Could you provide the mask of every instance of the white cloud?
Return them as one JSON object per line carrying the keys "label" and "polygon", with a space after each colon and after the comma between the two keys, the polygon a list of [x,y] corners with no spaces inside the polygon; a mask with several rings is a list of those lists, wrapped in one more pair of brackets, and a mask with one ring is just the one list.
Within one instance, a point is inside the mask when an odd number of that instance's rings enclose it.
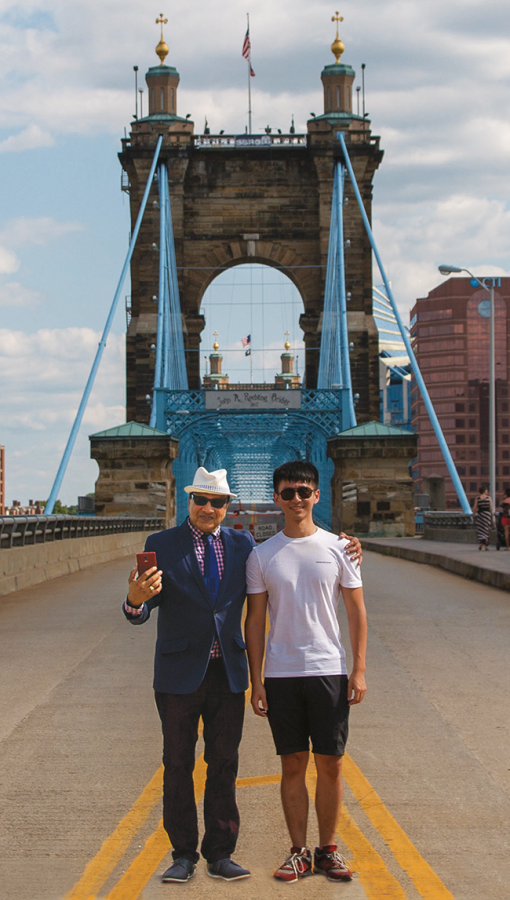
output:
{"label": "white cloud", "polygon": [[25,307],[29,308],[35,306],[41,302],[42,297],[40,293],[24,286],[18,282],[8,282],[0,285],[0,306]]}
{"label": "white cloud", "polygon": [[[87,328],[68,328],[64,329],[43,329],[31,334],[0,328],[0,413],[2,443],[6,446],[6,470],[9,497],[14,490],[17,499],[44,498],[49,494],[84,389],[100,338],[99,333]],[[124,335],[110,334],[60,497],[75,503],[77,494],[92,491],[97,475],[97,464],[89,459],[89,434],[125,421],[124,392]]]}
{"label": "white cloud", "polygon": [[0,232],[0,242],[11,247],[18,247],[24,245],[43,245],[66,234],[83,230],[83,225],[76,222],[60,222],[50,217],[41,217],[35,218],[19,217],[6,222]]}
{"label": "white cloud", "polygon": [[54,140],[50,133],[45,131],[35,124],[28,126],[22,131],[15,135],[12,135],[0,142],[0,152],[14,152],[33,149],[43,147],[50,147],[54,145]]}
{"label": "white cloud", "polygon": [[20,263],[15,253],[6,247],[0,246],[0,274],[12,274],[18,270]]}
{"label": "white cloud", "polygon": [[[395,297],[402,312],[406,314],[417,298],[423,296],[443,279],[436,268],[441,262],[467,267],[479,274],[505,274],[505,267],[489,262],[508,255],[508,237],[510,233],[510,209],[501,201],[460,194],[447,197],[443,200],[428,203],[386,204],[377,209],[377,217],[374,222],[374,233],[387,275],[391,282]],[[377,266],[374,261],[374,280],[379,281]]]}

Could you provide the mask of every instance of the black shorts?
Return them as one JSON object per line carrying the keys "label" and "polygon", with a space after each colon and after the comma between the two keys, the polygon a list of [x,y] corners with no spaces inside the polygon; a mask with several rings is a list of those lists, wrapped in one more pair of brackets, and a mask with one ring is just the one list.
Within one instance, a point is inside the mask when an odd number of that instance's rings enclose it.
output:
{"label": "black shorts", "polygon": [[344,755],[348,732],[349,707],[347,695],[348,675],[332,675],[328,676],[313,676],[270,678],[264,679],[268,705],[268,717],[276,749],[278,756],[309,750],[309,742],[311,738],[313,753],[340,756]]}

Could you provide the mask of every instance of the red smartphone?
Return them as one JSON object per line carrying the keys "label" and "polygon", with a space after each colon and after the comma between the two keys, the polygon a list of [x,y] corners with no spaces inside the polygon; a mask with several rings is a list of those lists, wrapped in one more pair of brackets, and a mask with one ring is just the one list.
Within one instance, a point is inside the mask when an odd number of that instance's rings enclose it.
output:
{"label": "red smartphone", "polygon": [[157,566],[156,553],[152,551],[147,552],[136,553],[138,576],[140,578],[142,574],[150,568]]}

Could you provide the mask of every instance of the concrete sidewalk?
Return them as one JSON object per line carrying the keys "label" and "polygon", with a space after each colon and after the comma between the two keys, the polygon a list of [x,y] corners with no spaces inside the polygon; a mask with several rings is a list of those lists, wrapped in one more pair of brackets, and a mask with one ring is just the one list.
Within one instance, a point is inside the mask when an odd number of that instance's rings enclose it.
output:
{"label": "concrete sidewalk", "polygon": [[492,547],[487,551],[478,551],[476,544],[468,545],[460,543],[426,540],[419,536],[410,538],[361,538],[363,549],[420,563],[442,568],[454,574],[492,586],[510,592],[510,553],[503,550],[497,551]]}

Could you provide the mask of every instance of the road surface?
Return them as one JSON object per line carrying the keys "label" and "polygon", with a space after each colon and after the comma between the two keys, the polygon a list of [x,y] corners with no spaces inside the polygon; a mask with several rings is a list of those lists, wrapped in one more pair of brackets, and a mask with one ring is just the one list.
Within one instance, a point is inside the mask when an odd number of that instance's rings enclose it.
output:
{"label": "road surface", "polygon": [[[0,894],[4,900],[155,900],[181,890],[194,898],[277,898],[289,891],[302,898],[344,896],[354,900],[508,900],[510,893],[510,595],[429,567],[366,553],[363,572],[370,627],[367,698],[353,710],[345,771],[345,806],[339,825],[343,850],[357,872],[351,884],[333,885],[317,875],[291,887],[274,881],[271,874],[287,855],[289,843],[279,803],[279,765],[266,723],[247,710],[239,777],[239,799],[242,821],[236,860],[252,869],[252,879],[229,885],[207,877],[203,860],[189,886],[161,885],[159,874],[170,864],[169,845],[160,825],[161,737],[151,689],[155,620],[137,629],[127,624],[120,610],[129,565],[122,559],[0,599]],[[197,747],[196,796],[203,794],[204,765],[201,746]],[[317,840],[312,808],[309,845]],[[309,782],[313,793],[314,771],[310,765]]]}

